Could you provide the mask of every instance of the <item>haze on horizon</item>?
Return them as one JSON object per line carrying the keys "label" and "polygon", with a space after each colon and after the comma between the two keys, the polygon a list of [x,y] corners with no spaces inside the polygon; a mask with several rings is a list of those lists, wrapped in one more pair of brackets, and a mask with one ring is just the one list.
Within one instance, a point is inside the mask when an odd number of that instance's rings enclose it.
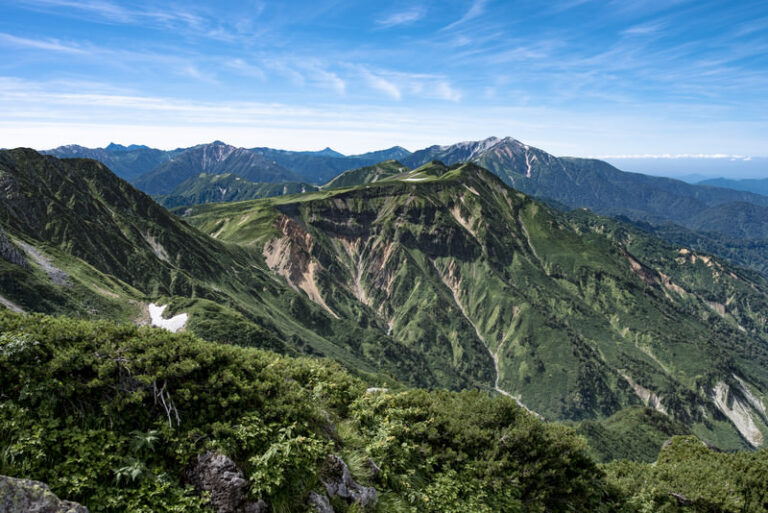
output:
{"label": "haze on horizon", "polygon": [[548,3],[490,0],[391,2],[378,5],[339,1],[251,2],[187,2],[172,7],[157,1],[61,0],[18,0],[0,5],[0,46],[7,57],[0,70],[0,146],[44,149],[65,144],[105,146],[111,141],[169,149],[219,140],[244,147],[267,146],[294,150],[314,150],[329,146],[348,155],[400,144],[411,150],[430,145],[508,135],[558,155],[624,157],[678,155],[722,155],[722,162],[768,155],[768,6],[759,0],[730,2],[674,0],[669,2],[560,0]]}

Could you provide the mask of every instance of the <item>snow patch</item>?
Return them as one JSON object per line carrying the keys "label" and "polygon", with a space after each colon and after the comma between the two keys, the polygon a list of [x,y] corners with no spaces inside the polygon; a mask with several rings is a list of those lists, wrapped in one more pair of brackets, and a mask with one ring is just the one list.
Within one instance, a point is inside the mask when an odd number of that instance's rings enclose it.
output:
{"label": "snow patch", "polygon": [[429,179],[428,177],[425,177],[421,178],[404,178],[403,181],[412,182],[417,182],[424,181]]}
{"label": "snow patch", "polygon": [[163,313],[166,309],[168,305],[157,305],[153,303],[149,303],[148,308],[152,326],[159,327],[175,333],[184,328],[188,320],[188,313],[183,313],[167,319],[163,318]]}

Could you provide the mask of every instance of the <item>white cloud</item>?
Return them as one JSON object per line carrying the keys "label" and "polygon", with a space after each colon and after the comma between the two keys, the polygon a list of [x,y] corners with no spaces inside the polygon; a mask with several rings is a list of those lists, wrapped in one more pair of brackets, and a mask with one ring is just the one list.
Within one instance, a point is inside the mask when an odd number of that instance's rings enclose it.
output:
{"label": "white cloud", "polygon": [[262,69],[239,58],[235,58],[227,61],[223,64],[227,67],[237,71],[243,75],[257,78],[263,80],[267,77]]}
{"label": "white cloud", "polygon": [[74,54],[79,54],[86,53],[83,49],[74,45],[63,43],[54,39],[31,39],[19,37],[5,33],[0,33],[0,41],[12,46],[30,48],[58,52]]}
{"label": "white cloud", "polygon": [[458,20],[450,24],[443,29],[448,30],[474,19],[482,15],[485,11],[488,0],[473,0],[472,4],[465,14]]}
{"label": "white cloud", "polygon": [[377,21],[377,25],[387,28],[395,26],[410,24],[420,20],[426,15],[426,8],[423,6],[417,6],[403,11],[397,12]]}
{"label": "white cloud", "polygon": [[434,91],[436,98],[442,99],[450,101],[456,102],[460,101],[462,96],[461,93],[452,87],[451,84],[445,81],[441,81],[435,84]]}
{"label": "white cloud", "polygon": [[397,100],[401,100],[402,96],[401,90],[394,82],[383,77],[375,74],[367,70],[362,70],[362,76],[372,88],[384,93],[391,98]]}

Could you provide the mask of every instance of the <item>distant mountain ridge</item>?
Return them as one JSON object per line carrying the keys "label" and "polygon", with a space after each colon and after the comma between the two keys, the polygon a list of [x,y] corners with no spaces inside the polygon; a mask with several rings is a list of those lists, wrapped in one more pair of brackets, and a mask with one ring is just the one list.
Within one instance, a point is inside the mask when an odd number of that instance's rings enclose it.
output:
{"label": "distant mountain ridge", "polygon": [[712,179],[706,179],[698,182],[699,185],[704,185],[752,192],[757,194],[768,195],[768,178],[758,179],[743,179],[737,180],[722,178],[714,178]]}
{"label": "distant mountain ridge", "polygon": [[218,141],[208,144],[199,145],[183,151],[155,169],[136,178],[133,182],[136,187],[150,194],[170,194],[181,183],[202,173],[211,174],[231,173],[254,182],[301,182],[302,177],[277,163],[259,154],[244,148],[238,148]]}
{"label": "distant mountain ridge", "polygon": [[[492,171],[506,183],[518,190],[537,197],[552,199],[570,208],[586,207],[596,212],[611,215],[624,215],[632,219],[657,223],[672,222],[694,229],[708,229],[734,236],[746,238],[763,238],[768,226],[768,219],[756,215],[763,210],[752,206],[768,207],[768,197],[744,191],[690,184],[674,179],[623,172],[601,160],[554,156],[509,137],[501,139],[493,137],[484,140],[463,142],[446,146],[434,146],[415,152],[401,161],[409,167],[415,167],[432,160],[439,160],[447,164],[469,161],[474,162]],[[745,219],[738,227],[725,222],[713,224],[709,222],[724,209]]]}
{"label": "distant mountain ridge", "polygon": [[181,150],[165,151],[136,145],[124,146],[112,143],[105,148],[92,149],[76,145],[68,145],[41,152],[43,154],[51,155],[60,158],[90,158],[101,162],[112,170],[119,176],[127,180],[131,180],[155,169],[177,155]]}
{"label": "distant mountain ridge", "polygon": [[[768,222],[763,214],[768,206],[768,196],[733,189],[690,184],[672,179],[624,172],[600,160],[554,156],[510,137],[490,137],[483,140],[431,146],[413,153],[399,146],[359,155],[345,156],[329,148],[318,151],[298,152],[259,147],[249,149],[232,147],[219,142],[166,152],[133,146],[111,145],[112,149],[92,150],[76,146],[62,147],[48,152],[61,157],[82,157],[98,159],[130,179],[134,185],[151,194],[184,196],[175,190],[184,182],[201,174],[234,174],[252,182],[275,183],[285,182],[321,185],[346,171],[374,165],[386,160],[397,160],[408,168],[415,168],[435,159],[450,165],[462,162],[474,162],[492,171],[509,185],[527,194],[551,200],[568,208],[589,208],[598,213],[625,216],[636,221],[645,221],[657,224],[674,223],[690,229],[708,231],[745,239],[763,239],[768,231]],[[137,176],[137,166],[144,170],[156,163],[156,168]],[[724,215],[733,216],[737,222],[719,222]]]}
{"label": "distant mountain ridge", "polygon": [[404,148],[397,146],[388,149],[347,156],[328,147],[318,151],[297,151],[281,150],[263,147],[249,148],[237,148],[219,141],[166,151],[133,144],[128,146],[112,143],[106,147],[93,149],[75,145],[68,145],[40,152],[60,158],[92,158],[105,164],[121,177],[130,181],[143,191],[153,195],[170,194],[183,182],[201,173],[212,174],[233,173],[249,181],[270,183],[289,182],[305,182],[317,185],[323,184],[342,172],[392,159],[400,159],[411,154]]}

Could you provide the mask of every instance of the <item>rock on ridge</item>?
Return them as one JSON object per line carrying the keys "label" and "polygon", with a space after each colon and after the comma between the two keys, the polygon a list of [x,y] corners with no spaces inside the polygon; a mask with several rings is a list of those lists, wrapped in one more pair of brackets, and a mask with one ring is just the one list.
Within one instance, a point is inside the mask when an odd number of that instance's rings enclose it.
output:
{"label": "rock on ridge", "polygon": [[324,483],[329,497],[337,496],[351,503],[357,503],[364,507],[376,505],[377,500],[377,492],[375,488],[362,486],[353,480],[348,467],[340,457],[331,454],[326,462]]}
{"label": "rock on ridge", "polygon": [[[365,487],[354,481],[347,465],[341,458],[335,455],[329,455],[323,468],[321,480],[326,487],[327,496],[313,491],[308,496],[307,503],[314,512],[321,513],[335,513],[329,498],[338,497],[351,504],[355,503],[365,508],[376,506],[378,495],[376,489],[372,487]],[[378,471],[378,467],[370,461],[374,469]]]}
{"label": "rock on ridge", "polygon": [[208,451],[198,456],[193,468],[188,474],[189,480],[198,491],[210,493],[210,502],[214,510],[218,513],[263,513],[267,511],[267,506],[264,501],[250,502],[246,501],[246,494],[248,487],[248,482],[243,473],[229,457],[214,451]]}
{"label": "rock on ridge", "polygon": [[47,485],[41,482],[4,476],[0,476],[0,512],[5,513],[88,513],[88,509],[80,504],[60,499],[51,491]]}

